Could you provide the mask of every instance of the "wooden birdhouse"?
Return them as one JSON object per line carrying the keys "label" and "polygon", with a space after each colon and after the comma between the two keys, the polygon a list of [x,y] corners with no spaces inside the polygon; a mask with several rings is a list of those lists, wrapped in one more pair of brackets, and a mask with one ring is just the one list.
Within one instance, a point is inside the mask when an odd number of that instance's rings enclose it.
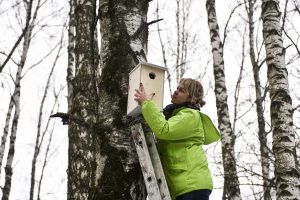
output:
{"label": "wooden birdhouse", "polygon": [[130,72],[129,77],[129,89],[128,94],[127,115],[130,116],[134,117],[141,114],[141,108],[138,104],[134,99],[135,89],[139,89],[140,82],[141,83],[143,83],[145,90],[147,94],[151,94],[155,93],[155,94],[152,99],[161,110],[163,106],[164,88],[164,84],[165,74],[166,68],[152,64],[144,62],[141,62]]}

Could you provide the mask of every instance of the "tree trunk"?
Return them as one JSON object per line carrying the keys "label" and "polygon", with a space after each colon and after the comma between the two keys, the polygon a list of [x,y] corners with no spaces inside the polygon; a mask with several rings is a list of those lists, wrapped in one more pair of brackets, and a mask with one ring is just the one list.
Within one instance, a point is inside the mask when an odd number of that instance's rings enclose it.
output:
{"label": "tree trunk", "polygon": [[15,108],[15,109],[11,130],[10,143],[6,166],[5,169],[5,184],[3,189],[3,193],[2,200],[8,200],[9,198],[11,187],[11,181],[13,173],[12,168],[13,161],[15,150],[15,143],[17,131],[18,122],[20,113],[20,89],[21,91],[20,83],[22,68],[20,65],[18,68],[16,79],[15,88],[14,92],[13,97]]}
{"label": "tree trunk", "polygon": [[[164,65],[164,67],[166,68],[167,78],[169,87],[169,91],[170,97],[172,94],[171,76],[170,69],[172,68],[168,67],[166,55],[166,51],[165,46],[162,39],[161,30],[159,23],[157,23],[157,29],[158,33],[159,41],[161,48],[161,52]],[[159,11],[159,0],[157,0],[156,5],[157,3],[156,12],[156,20],[160,20]]]}
{"label": "tree trunk", "polygon": [[175,65],[176,75],[176,80],[177,84],[178,84],[180,80],[184,75],[186,71],[187,53],[188,40],[189,34],[189,30],[187,30],[186,26],[188,19],[190,7],[191,3],[190,0],[176,0],[176,40],[177,38],[176,47],[176,61]]}
{"label": "tree trunk", "polygon": [[[0,166],[2,169],[2,165],[5,151],[7,138],[9,133],[9,128],[11,117],[12,112],[15,104],[15,101],[16,95],[12,95],[10,99],[8,110],[6,116],[5,125],[3,130],[3,134],[1,138],[0,155]],[[0,174],[1,176],[1,171],[3,170],[0,170]]]}
{"label": "tree trunk", "polygon": [[129,121],[126,115],[129,72],[136,66],[138,62],[146,60],[146,53],[148,33],[147,17],[148,1],[137,1],[131,0],[118,2],[109,0],[100,1],[100,19],[102,39],[101,64],[102,72],[100,82],[100,93],[101,95],[99,108],[101,115],[99,120],[103,122],[99,128],[99,133],[97,136],[98,147],[100,147],[97,157],[102,158],[98,160],[98,170],[97,178],[98,186],[96,195],[97,199],[146,199],[146,193],[144,184],[132,138]]}
{"label": "tree trunk", "polygon": [[[181,78],[180,69],[180,44],[181,46],[180,39],[180,34],[181,32],[180,27],[180,0],[176,0],[177,9],[176,10],[176,33],[177,37],[176,52],[176,63],[175,67],[176,71],[176,81],[178,84]],[[184,31],[183,29],[182,31]]]}
{"label": "tree trunk", "polygon": [[[0,167],[2,167],[3,160],[4,156],[4,153],[6,145],[7,137],[9,133],[10,118],[11,118],[12,111],[15,105],[15,103],[19,94],[14,92],[12,96],[11,97],[9,105],[8,110],[6,117],[5,125],[2,137],[1,137],[0,156]],[[17,47],[23,38],[31,30],[28,30],[28,28],[30,29],[30,25],[31,25],[30,21],[32,17],[31,14],[33,0],[31,0],[27,2],[26,16],[25,27],[22,33],[17,42],[6,59],[6,60],[1,67],[0,74],[1,72],[1,71],[4,67],[6,63],[10,58]],[[28,41],[28,37],[27,35],[27,39]],[[24,51],[24,47],[23,45],[23,49]],[[1,171],[0,169],[0,173],[1,175]],[[20,76],[21,78],[21,73]]]}
{"label": "tree trunk", "polygon": [[[69,114],[85,122],[84,124],[72,122],[70,122],[69,131],[69,156],[68,179],[68,199],[94,199],[93,194],[96,190],[95,186],[97,185],[96,177],[97,171],[96,158],[94,154],[98,149],[98,144],[96,143],[95,136],[100,131],[94,126],[97,124],[98,106],[98,94],[95,75],[98,70],[98,63],[94,61],[98,53],[94,51],[95,45],[98,45],[94,41],[94,36],[96,20],[96,0],[89,0],[85,1],[75,0],[71,0],[70,4],[74,4],[75,20],[75,66],[76,73],[73,80],[69,79],[72,75],[72,54],[69,52],[68,86],[69,92],[69,108],[71,105],[71,110],[69,110]],[[69,45],[72,45],[72,38],[69,38]],[[69,46],[69,50],[72,50],[72,46]],[[73,31],[71,26],[69,31]]]}
{"label": "tree trunk", "polygon": [[67,78],[68,96],[67,101],[68,99],[68,112],[70,111],[72,107],[73,93],[73,82],[75,71],[75,25],[74,0],[69,0],[69,8],[70,6],[69,15],[68,34],[68,59]]}
{"label": "tree trunk", "polygon": [[254,48],[254,24],[253,19],[254,9],[254,5],[255,1],[251,0],[248,0],[248,4],[249,34],[250,57],[253,70],[254,81],[255,85],[256,101],[255,100],[256,106],[257,119],[258,127],[258,134],[260,146],[261,159],[261,163],[263,182],[263,188],[264,200],[271,200],[271,188],[269,178],[270,167],[269,152],[267,144],[267,134],[265,130],[264,110],[263,107],[263,96],[261,90],[261,86],[259,74],[259,64],[256,58]]}
{"label": "tree trunk", "polygon": [[273,132],[273,149],[275,157],[275,167],[276,189],[277,199],[300,199],[300,174],[296,162],[295,136],[295,132],[293,128],[292,109],[292,101],[289,92],[287,70],[285,66],[285,58],[282,37],[280,22],[280,17],[279,0],[262,0],[262,7],[263,33],[265,44],[266,54],[266,58],[268,69],[268,78],[270,90],[271,108],[270,106],[271,116],[271,124]]}
{"label": "tree trunk", "polygon": [[206,0],[206,7],[208,15],[208,24],[210,32],[211,41],[214,67],[215,87],[216,102],[218,118],[218,127],[221,133],[222,137],[221,141],[222,143],[222,154],[224,170],[224,192],[223,199],[229,199],[236,200],[241,199],[239,186],[239,182],[237,174],[235,155],[234,146],[235,141],[235,137],[231,126],[228,108],[227,99],[227,92],[225,80],[224,67],[223,50],[223,46],[219,35],[219,31],[215,9],[215,0]]}
{"label": "tree trunk", "polygon": [[[54,122],[52,126],[52,127],[49,134],[50,135],[49,138],[47,146],[45,153],[45,155],[42,168],[40,177],[38,183],[37,199],[39,200],[41,199],[40,196],[41,187],[44,175],[44,172],[47,164],[49,152],[50,150],[50,145],[52,141],[53,134],[54,128],[56,124]],[[50,113],[51,116],[54,112],[54,110],[56,107],[56,105],[58,110],[60,106],[58,100],[59,97],[61,92],[62,92],[62,87],[59,92],[54,94],[54,98],[55,100]],[[45,137],[46,132],[49,132],[48,130],[51,118],[49,118],[46,125],[44,132],[43,132],[41,141],[39,145],[39,150],[44,140],[44,135]]]}
{"label": "tree trunk", "polygon": [[90,0],[83,4],[78,1],[74,2],[76,26],[75,47],[75,58],[76,72],[73,81],[73,94],[72,107],[70,111],[71,116],[78,119],[84,123],[76,123],[70,120],[69,133],[69,159],[68,182],[68,199],[146,199],[144,185],[136,155],[126,115],[128,83],[128,75],[131,69],[141,60],[145,60],[145,52],[147,40],[147,27],[146,18],[148,3],[139,1],[126,1],[119,3],[108,1],[100,1],[99,15],[101,23],[102,43],[102,63],[101,79],[97,81],[100,71],[97,61],[97,45],[95,41],[96,15],[96,1]]}

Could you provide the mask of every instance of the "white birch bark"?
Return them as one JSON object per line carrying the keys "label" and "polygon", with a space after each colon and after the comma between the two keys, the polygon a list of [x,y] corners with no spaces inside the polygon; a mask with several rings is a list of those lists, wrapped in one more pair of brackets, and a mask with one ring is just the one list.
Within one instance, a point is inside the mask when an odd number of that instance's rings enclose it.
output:
{"label": "white birch bark", "polygon": [[262,0],[262,12],[261,14],[263,22],[263,34],[266,52],[266,60],[268,68],[268,77],[270,92],[271,105],[270,109],[271,113],[271,123],[273,134],[273,149],[275,157],[275,167],[276,191],[277,199],[282,200],[300,199],[300,173],[296,161],[295,138],[295,130],[293,129],[292,110],[292,101],[289,93],[288,78],[288,74],[285,65],[285,58],[282,37],[282,32],[280,24],[280,17],[279,0]]}
{"label": "white birch bark", "polygon": [[[68,190],[67,199],[94,199],[95,192],[97,192],[96,183],[96,159],[95,155],[98,150],[98,144],[96,142],[95,137],[98,131],[95,124],[97,124],[97,116],[99,112],[97,107],[98,103],[98,92],[96,82],[96,74],[98,74],[98,64],[96,60],[98,52],[95,51],[95,38],[96,6],[96,0],[88,0],[84,1],[80,0],[75,0],[69,3],[74,4],[75,42],[75,76],[72,80],[68,79],[69,99],[69,114],[86,122],[89,126],[83,126],[73,121],[70,121],[69,130],[69,151],[68,182]],[[73,68],[72,53],[73,43],[72,39],[73,35],[71,27],[68,34],[72,35],[69,39],[69,51],[69,66],[68,77],[72,78],[72,66]]]}
{"label": "white birch bark", "polygon": [[101,61],[101,67],[102,71],[100,81],[100,118],[102,122],[99,127],[98,140],[100,149],[98,164],[97,180],[98,184],[97,199],[146,199],[145,188],[134,145],[132,138],[129,124],[126,116],[129,72],[136,66],[139,61],[145,61],[146,57],[148,32],[147,17],[148,1],[143,0],[141,1],[132,0],[126,1],[120,1],[102,0],[100,4],[99,14],[101,27],[100,30],[102,38]]}
{"label": "white birch bark", "polygon": [[68,40],[68,60],[67,77],[68,97],[68,111],[70,111],[72,107],[73,89],[73,82],[75,71],[75,27],[74,0],[69,0],[69,6],[70,8],[69,13]]}
{"label": "white birch bark", "polygon": [[[14,93],[15,95],[12,95],[10,100],[8,110],[6,116],[5,125],[3,130],[3,134],[1,138],[0,155],[0,166],[2,169],[2,165],[5,151],[7,138],[9,133],[9,129],[11,117],[13,109],[15,104],[16,94]],[[3,170],[0,170],[0,174],[1,176],[1,171]]]}
{"label": "white birch bark", "polygon": [[236,200],[241,199],[239,184],[237,173],[234,148],[235,138],[231,125],[230,120],[227,101],[227,93],[224,70],[223,47],[219,34],[219,30],[217,20],[215,8],[215,0],[206,0],[206,7],[208,15],[208,23],[210,34],[212,49],[214,69],[215,85],[216,104],[217,108],[218,120],[218,127],[222,136],[221,140],[222,146],[222,153],[224,172],[224,186],[223,199],[227,199]]}
{"label": "white birch bark", "polygon": [[12,168],[13,161],[15,149],[15,143],[17,131],[18,122],[20,113],[20,82],[22,69],[19,65],[18,69],[16,79],[14,94],[13,93],[14,99],[15,110],[11,129],[11,134],[10,139],[9,150],[7,158],[7,161],[5,169],[5,184],[3,189],[3,193],[2,200],[8,200],[11,188],[11,181],[13,173]]}

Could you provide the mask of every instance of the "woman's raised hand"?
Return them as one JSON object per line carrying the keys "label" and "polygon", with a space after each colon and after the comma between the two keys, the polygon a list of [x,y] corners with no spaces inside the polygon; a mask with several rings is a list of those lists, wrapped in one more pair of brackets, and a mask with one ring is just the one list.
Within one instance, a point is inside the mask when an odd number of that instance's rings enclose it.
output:
{"label": "woman's raised hand", "polygon": [[135,91],[136,91],[134,100],[138,102],[139,106],[140,105],[146,100],[151,100],[155,94],[155,93],[150,94],[150,95],[146,93],[144,87],[142,83],[140,83],[139,89],[135,89]]}

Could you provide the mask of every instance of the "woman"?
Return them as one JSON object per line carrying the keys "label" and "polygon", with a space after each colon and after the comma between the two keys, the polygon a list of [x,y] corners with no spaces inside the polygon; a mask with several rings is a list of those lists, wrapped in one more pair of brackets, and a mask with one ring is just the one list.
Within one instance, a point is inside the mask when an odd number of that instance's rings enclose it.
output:
{"label": "woman", "polygon": [[181,79],[176,91],[172,94],[172,103],[165,108],[163,112],[165,116],[161,114],[158,108],[151,99],[154,94],[150,95],[146,93],[142,83],[141,82],[139,90],[136,90],[135,99],[141,106],[143,116],[146,121],[158,140],[160,149],[162,162],[165,174],[172,198],[178,200],[208,200],[213,186],[211,174],[208,165],[204,150],[202,149],[202,145],[211,143],[219,139],[219,133],[207,116],[200,112],[200,106],[204,106],[203,95],[203,87],[199,81],[192,79]]}

